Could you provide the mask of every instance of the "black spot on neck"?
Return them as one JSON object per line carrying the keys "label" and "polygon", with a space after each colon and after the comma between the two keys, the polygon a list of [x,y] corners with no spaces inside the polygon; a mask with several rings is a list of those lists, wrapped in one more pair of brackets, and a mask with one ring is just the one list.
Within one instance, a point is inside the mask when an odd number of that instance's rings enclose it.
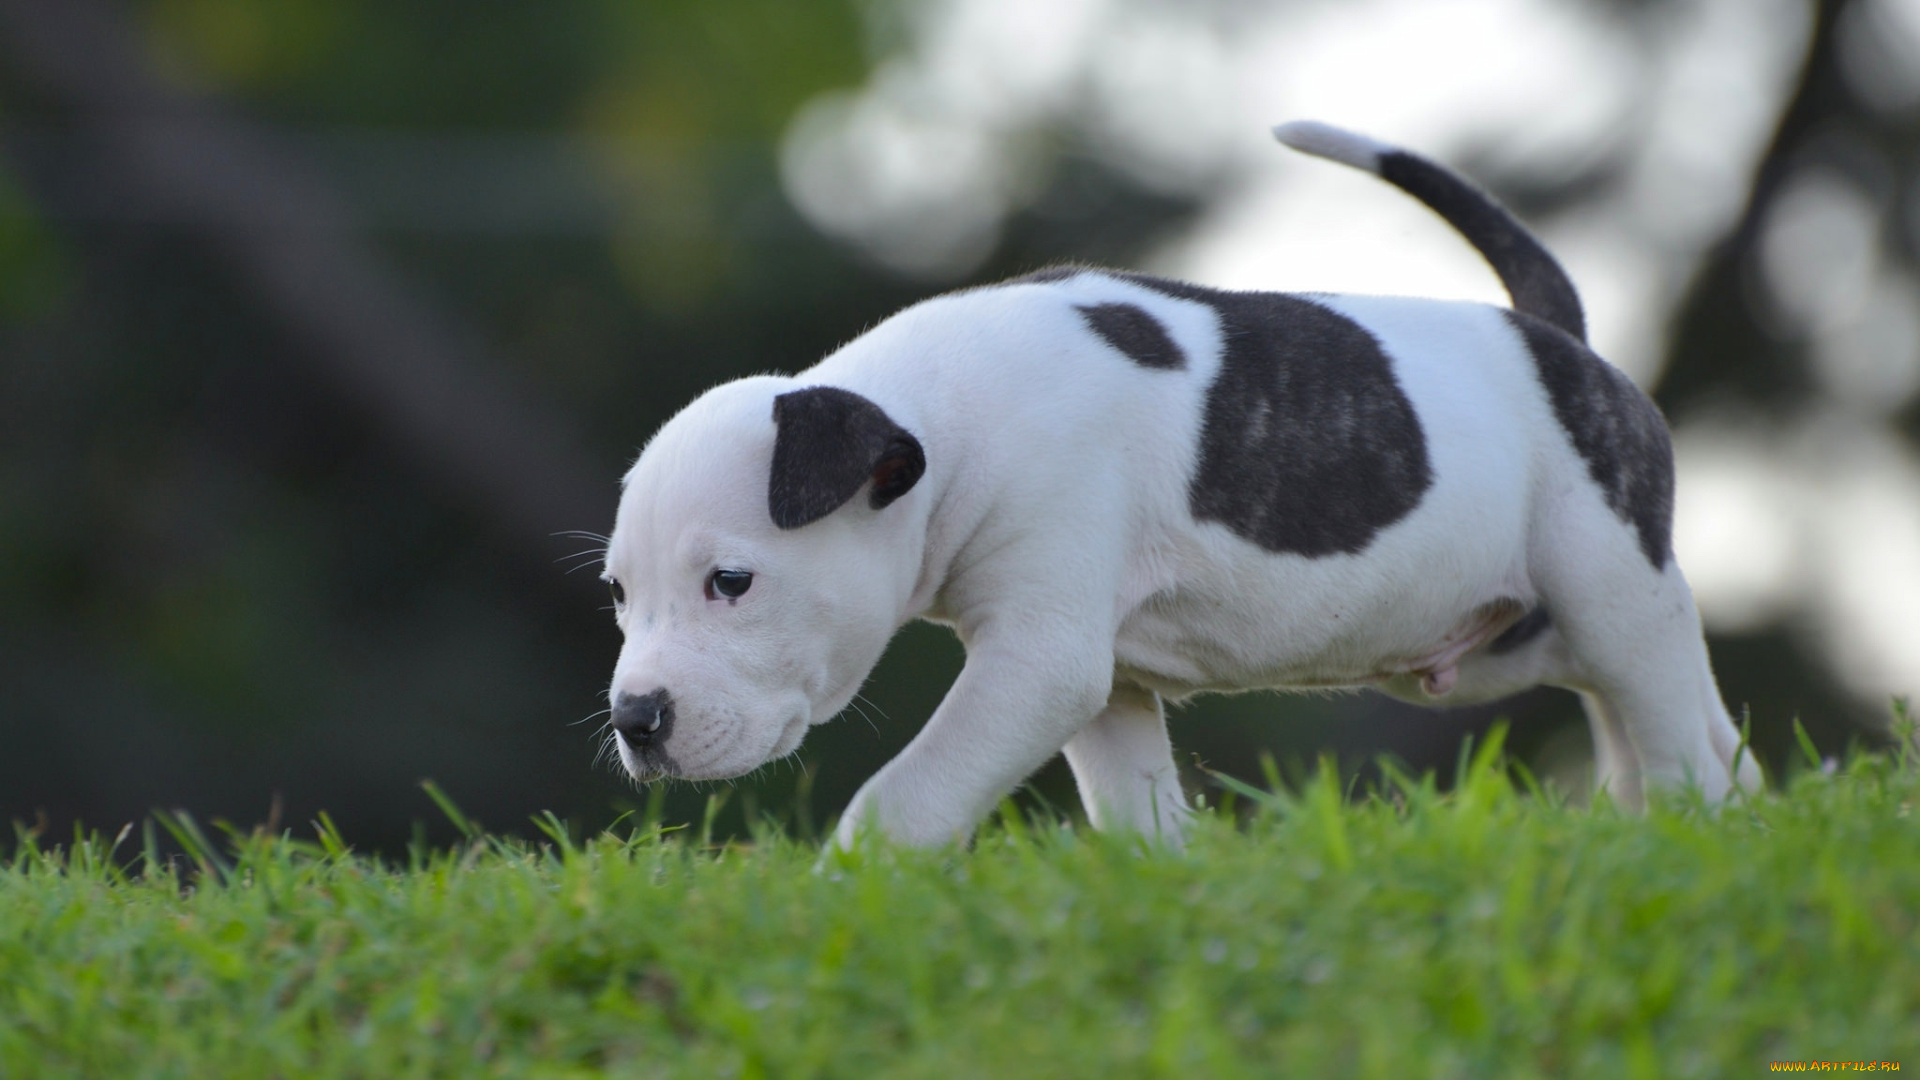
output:
{"label": "black spot on neck", "polygon": [[1161,370],[1182,370],[1186,365],[1186,357],[1160,322],[1144,309],[1136,305],[1124,303],[1103,303],[1078,307],[1090,328],[1113,347],[1141,366]]}
{"label": "black spot on neck", "polygon": [[1362,552],[1380,531],[1407,516],[1434,481],[1421,425],[1378,341],[1358,324],[1320,304],[1288,294],[1227,292],[1137,275],[1119,275],[1167,295],[1209,305],[1217,312],[1224,346],[1221,367],[1208,391],[1199,465],[1189,485],[1190,511],[1196,519],[1214,521],[1269,551],[1315,557]]}
{"label": "black spot on neck", "polygon": [[1636,529],[1643,554],[1657,571],[1670,560],[1674,481],[1673,457],[1668,429],[1657,407],[1622,373],[1562,330],[1520,312],[1509,312],[1507,318],[1522,335],[1557,418],[1613,513]]}

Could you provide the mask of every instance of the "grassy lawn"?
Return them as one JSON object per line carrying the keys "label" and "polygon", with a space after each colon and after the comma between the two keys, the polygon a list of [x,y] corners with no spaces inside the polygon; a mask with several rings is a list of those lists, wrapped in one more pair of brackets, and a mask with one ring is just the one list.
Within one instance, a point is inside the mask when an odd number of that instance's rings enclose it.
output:
{"label": "grassy lawn", "polygon": [[0,880],[0,1077],[439,1076],[963,1077],[1042,1076],[1737,1076],[1762,1074],[1775,1059],[1920,1063],[1920,770],[1875,756],[1796,777],[1784,792],[1711,812],[1677,799],[1644,817],[1573,808],[1515,785],[1484,751],[1453,794],[1408,781],[1385,796],[1349,801],[1326,774],[1290,797],[1265,796],[1249,822],[1205,816],[1186,855],[1171,855],[1005,814],[967,851],[829,855],[769,832],[750,844],[702,845],[697,830],[646,828],[574,842],[556,822],[540,845],[477,835],[456,851],[418,852],[407,866],[355,855],[323,823],[314,841],[256,833],[213,844],[172,818],[198,862],[119,870],[101,840],[58,846],[23,836]]}

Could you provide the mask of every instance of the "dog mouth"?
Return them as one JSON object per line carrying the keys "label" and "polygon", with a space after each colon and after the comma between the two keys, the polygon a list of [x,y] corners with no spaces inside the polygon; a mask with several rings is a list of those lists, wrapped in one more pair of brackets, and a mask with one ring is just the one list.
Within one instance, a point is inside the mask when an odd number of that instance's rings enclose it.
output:
{"label": "dog mouth", "polygon": [[724,780],[745,775],[795,752],[805,737],[814,714],[812,702],[802,693],[795,692],[762,703],[766,710],[719,707],[683,709],[669,740],[634,738],[615,732],[610,736],[615,762],[637,785],[644,785],[664,780]]}
{"label": "dog mouth", "polygon": [[767,759],[774,760],[787,756],[797,750],[804,738],[809,726],[807,713],[803,711],[797,713],[786,722]]}
{"label": "dog mouth", "polygon": [[742,760],[731,754],[720,755],[724,760],[684,760],[667,754],[657,748],[623,748],[621,763],[636,783],[644,784],[666,779],[700,780],[723,780],[745,775],[768,763],[790,755],[798,748],[808,729],[808,715],[803,709],[790,717],[781,725],[778,735],[769,747],[749,760]]}
{"label": "dog mouth", "polygon": [[673,758],[658,747],[634,747],[621,739],[619,746],[620,763],[635,783],[646,784],[675,776],[678,770]]}

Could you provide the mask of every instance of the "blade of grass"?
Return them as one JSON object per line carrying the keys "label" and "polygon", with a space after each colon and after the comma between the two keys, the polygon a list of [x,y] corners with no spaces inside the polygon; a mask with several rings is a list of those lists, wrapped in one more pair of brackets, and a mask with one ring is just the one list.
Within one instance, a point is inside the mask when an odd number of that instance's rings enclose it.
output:
{"label": "blade of grass", "polygon": [[812,811],[812,796],[816,775],[815,770],[803,762],[799,767],[794,787],[793,800],[794,830],[797,839],[809,844],[818,842]]}
{"label": "blade of grass", "polygon": [[337,861],[349,857],[350,848],[342,836],[337,826],[325,810],[318,812],[313,825],[323,850],[328,857]]}
{"label": "blade of grass", "polygon": [[1912,765],[1912,754],[1915,749],[1916,735],[1920,730],[1920,722],[1912,714],[1910,700],[1907,696],[1901,695],[1890,699],[1893,718],[1891,729],[1899,742],[1898,767],[1904,771]]}
{"label": "blade of grass", "polygon": [[227,881],[232,868],[219,853],[189,813],[182,808],[172,811],[156,811],[154,817],[185,851],[203,873],[223,883]]}
{"label": "blade of grass", "polygon": [[703,850],[711,848],[714,824],[725,806],[731,794],[732,788],[724,788],[709,795],[704,810],[699,836],[699,847]]}
{"label": "blade of grass", "polygon": [[568,824],[559,818],[550,810],[544,810],[530,817],[535,827],[552,840],[561,853],[565,856],[572,857],[577,851]]}
{"label": "blade of grass", "polygon": [[[1244,798],[1260,808],[1281,811],[1287,808],[1287,799],[1277,791],[1264,791],[1224,772],[1203,767],[1202,771],[1229,795]],[[1263,763],[1271,767],[1272,759],[1268,756]],[[1270,782],[1277,781],[1277,769],[1271,778]]]}
{"label": "blade of grass", "polygon": [[1308,788],[1308,803],[1320,826],[1324,845],[1328,859],[1338,870],[1345,871],[1352,869],[1354,859],[1346,828],[1346,804],[1344,799],[1336,761],[1329,753],[1320,758],[1316,779]]}
{"label": "blade of grass", "polygon": [[1822,759],[1801,721],[1797,714],[1792,720],[1792,729],[1796,740],[1809,767],[1817,771],[1822,768]]}
{"label": "blade of grass", "polygon": [[419,786],[434,802],[449,821],[468,839],[478,839],[482,834],[482,830],[478,824],[467,817],[444,791],[431,779],[421,780]]}
{"label": "blade of grass", "polygon": [[[1732,772],[1737,790],[1741,792],[1743,798],[1751,797],[1752,793],[1747,792],[1737,784],[1741,765],[1745,758],[1751,754],[1751,710],[1749,705],[1743,704],[1740,728],[1740,738],[1732,763]],[[1763,770],[1761,785],[1764,787],[1765,779]]]}

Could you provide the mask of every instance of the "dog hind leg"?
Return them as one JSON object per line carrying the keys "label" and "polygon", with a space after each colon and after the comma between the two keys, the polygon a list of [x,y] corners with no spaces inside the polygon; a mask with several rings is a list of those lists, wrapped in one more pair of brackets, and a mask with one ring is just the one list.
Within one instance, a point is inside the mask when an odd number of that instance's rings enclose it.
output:
{"label": "dog hind leg", "polygon": [[1620,719],[1612,713],[1608,702],[1596,694],[1584,692],[1579,695],[1588,719],[1594,754],[1594,781],[1596,793],[1603,790],[1620,806],[1637,811],[1645,807],[1641,768],[1633,746]]}
{"label": "dog hind leg", "polygon": [[1682,573],[1670,559],[1655,571],[1616,521],[1577,520],[1583,515],[1571,514],[1558,523],[1564,527],[1550,548],[1558,553],[1542,580],[1544,595],[1574,661],[1573,688],[1582,692],[1595,738],[1597,776],[1623,805],[1637,810],[1651,790],[1696,784],[1711,803],[1722,800],[1731,788],[1730,757],[1719,745],[1733,729],[1713,678],[1697,611]]}
{"label": "dog hind leg", "polygon": [[[1448,704],[1456,706],[1496,702],[1542,684],[1578,691],[1589,725],[1594,751],[1595,790],[1605,789],[1618,804],[1638,810],[1644,806],[1640,764],[1625,729],[1605,699],[1583,689],[1585,678],[1556,627],[1551,626],[1518,649],[1497,654],[1483,647],[1461,660],[1458,686]],[[1413,704],[1432,705],[1416,677],[1409,674],[1383,684],[1381,689],[1390,695]]]}
{"label": "dog hind leg", "polygon": [[1132,832],[1178,850],[1182,845],[1185,819],[1190,814],[1183,797],[1158,694],[1140,687],[1118,684],[1102,713],[1064,745],[1064,754],[1076,780],[1087,815],[1094,827],[1105,832]]}

